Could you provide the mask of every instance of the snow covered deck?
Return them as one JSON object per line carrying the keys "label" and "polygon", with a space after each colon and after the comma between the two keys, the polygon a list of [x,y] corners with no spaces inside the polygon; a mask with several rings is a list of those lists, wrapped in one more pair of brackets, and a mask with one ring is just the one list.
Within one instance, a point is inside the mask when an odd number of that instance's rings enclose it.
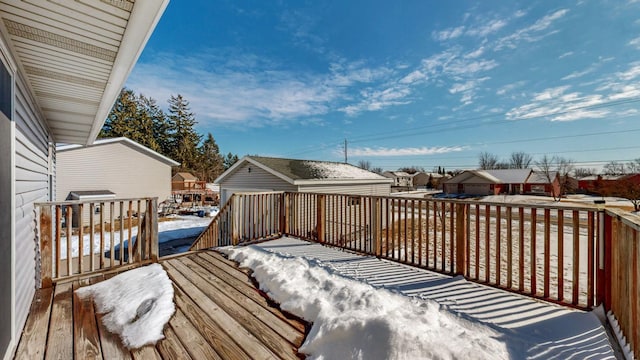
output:
{"label": "snow covered deck", "polygon": [[176,311],[164,331],[165,339],[160,341],[154,346],[147,346],[134,351],[125,350],[119,339],[105,330],[101,322],[101,315],[95,313],[91,300],[81,300],[73,293],[73,289],[104,280],[105,274],[85,280],[57,283],[55,287],[40,289],[36,294],[15,358],[20,359],[42,359],[46,358],[77,359],[99,358],[110,359],[234,359],[244,358],[265,359],[298,359],[297,350],[305,336],[305,323],[284,314],[267,301],[254,287],[245,270],[213,251],[203,251],[160,261],[174,284]]}
{"label": "snow covered deck", "polygon": [[[276,268],[269,277],[278,277],[261,282],[261,288],[269,293],[282,293],[282,289],[270,289],[270,285],[280,286],[281,279],[278,275],[302,261],[307,263],[300,269],[321,268],[327,271],[330,279],[335,275],[370,285],[374,289],[386,290],[415,300],[436,306],[443,315],[432,325],[443,327],[429,338],[428,331],[419,331],[422,319],[412,318],[397,328],[409,328],[417,338],[409,343],[421,342],[456,351],[460,350],[454,339],[448,339],[447,328],[459,326],[466,327],[471,320],[470,331],[460,333],[456,338],[469,336],[468,332],[490,334],[487,341],[480,340],[474,357],[485,358],[482,351],[487,346],[492,346],[488,341],[497,340],[504,352],[497,348],[488,358],[537,359],[564,359],[571,358],[616,359],[605,329],[595,314],[557,305],[465,280],[462,276],[453,277],[370,256],[363,256],[313,243],[285,237],[280,239],[230,250],[231,255],[242,254],[239,258],[258,266],[256,272],[265,277],[266,268]],[[391,321],[388,326],[394,328],[393,320],[383,314],[381,320],[374,306],[370,304],[370,314],[356,320],[358,331],[366,333],[378,341],[389,342],[389,337],[378,337],[374,334],[381,327],[380,322]],[[319,280],[323,288],[332,287],[331,293],[341,293],[340,308],[350,309],[348,297],[339,289],[325,284],[331,280]],[[401,357],[405,355],[425,354],[425,348],[407,349],[407,343],[401,343],[395,354]],[[361,294],[345,290],[353,295],[355,304],[369,301]],[[305,284],[286,283],[285,288],[303,289]],[[289,309],[284,304],[297,294],[295,289],[292,294],[284,295],[283,309]],[[321,304],[330,301],[314,294],[307,294]],[[308,277],[313,284],[318,282],[318,274],[310,273]],[[303,278],[307,276],[297,273],[283,276],[287,278]],[[457,319],[451,325],[443,324],[443,319]],[[342,334],[340,341],[348,341],[349,336]],[[323,344],[333,349],[339,345]],[[343,321],[349,314],[344,314],[339,321]],[[311,334],[323,331],[311,329]],[[385,306],[390,306],[388,300],[384,300]],[[302,306],[297,302],[292,308]],[[345,285],[352,289],[356,285]],[[304,347],[313,347],[305,343]]]}

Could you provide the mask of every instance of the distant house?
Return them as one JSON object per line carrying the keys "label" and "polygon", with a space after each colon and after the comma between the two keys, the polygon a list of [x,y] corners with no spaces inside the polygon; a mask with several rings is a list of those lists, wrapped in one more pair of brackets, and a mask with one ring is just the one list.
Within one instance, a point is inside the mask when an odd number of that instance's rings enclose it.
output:
{"label": "distant house", "polygon": [[426,188],[430,186],[433,188],[439,188],[440,183],[444,177],[443,174],[433,173],[418,172],[412,175],[412,183],[414,188]]}
{"label": "distant house", "polygon": [[528,193],[544,195],[559,194],[559,182],[555,173],[551,174],[552,181],[549,181],[543,174],[536,172],[531,169],[506,169],[504,170],[467,170],[444,182],[443,189],[444,193],[483,195],[508,194],[521,194]]}
{"label": "distant house", "polygon": [[302,160],[252,156],[246,156],[240,160],[216,179],[215,183],[219,184],[221,195],[221,204],[225,203],[234,192],[282,191],[329,193],[335,193],[361,195],[389,195],[392,180],[385,177],[349,164],[323,161]]}
{"label": "distant house", "polygon": [[197,177],[192,174],[188,172],[177,172],[171,179],[171,189],[173,192],[186,191],[197,189],[201,190],[205,189],[206,182],[200,181]]}
{"label": "distant house", "polygon": [[409,189],[413,188],[413,175],[403,171],[385,171],[382,175],[388,178],[393,179],[392,187],[405,189]]}
{"label": "distant house", "polygon": [[580,192],[596,194],[600,194],[601,189],[615,187],[615,185],[621,182],[630,182],[637,185],[640,185],[640,174],[626,174],[622,175],[595,175],[579,178],[577,182],[578,191]]}
{"label": "distant house", "polygon": [[180,164],[126,137],[97,140],[89,146],[69,145],[57,147],[57,160],[58,176],[56,184],[56,201],[78,199],[77,194],[91,194],[95,200],[101,191],[108,195],[104,198],[119,198],[157,197],[160,202],[170,197],[171,193],[171,168]]}

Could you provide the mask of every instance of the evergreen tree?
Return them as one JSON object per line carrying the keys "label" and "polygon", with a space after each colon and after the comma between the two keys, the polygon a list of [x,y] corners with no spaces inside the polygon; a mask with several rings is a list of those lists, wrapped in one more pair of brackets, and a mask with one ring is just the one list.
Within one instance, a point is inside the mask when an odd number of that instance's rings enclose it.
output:
{"label": "evergreen tree", "polygon": [[168,128],[166,116],[157,104],[156,100],[150,97],[147,97],[141,94],[138,99],[139,115],[144,118],[143,122],[145,129],[145,134],[148,134],[149,138],[142,143],[155,151],[168,156],[169,152],[168,137],[167,127]]}
{"label": "evergreen tree", "polygon": [[235,155],[230,152],[229,152],[224,159],[224,169],[225,171],[235,164],[239,159],[237,155]]}
{"label": "evergreen tree", "polygon": [[129,138],[131,135],[131,124],[138,115],[136,100],[136,97],[133,91],[125,88],[123,88],[120,93],[107,118],[103,127],[98,136],[100,138],[111,138],[124,136]]}
{"label": "evergreen tree", "polygon": [[197,145],[200,141],[201,137],[194,129],[196,123],[195,116],[190,110],[188,101],[179,94],[175,96],[172,95],[168,102],[169,104],[168,116],[169,156],[176,161],[181,163],[180,170],[190,171],[196,168],[197,159]]}
{"label": "evergreen tree", "polygon": [[224,170],[224,157],[219,153],[219,148],[212,134],[208,133],[202,144],[198,149],[198,156],[199,158],[196,170],[201,180],[208,182],[213,182]]}

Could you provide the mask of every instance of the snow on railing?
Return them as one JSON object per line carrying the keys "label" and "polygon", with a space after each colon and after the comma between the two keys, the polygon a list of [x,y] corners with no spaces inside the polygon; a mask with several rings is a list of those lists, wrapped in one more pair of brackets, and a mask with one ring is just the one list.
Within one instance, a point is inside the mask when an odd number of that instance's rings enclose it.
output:
{"label": "snow on railing", "polygon": [[38,215],[39,271],[41,287],[48,287],[59,280],[116,268],[137,266],[141,264],[158,261],[158,231],[157,198],[137,198],[108,200],[51,202],[34,204]]}

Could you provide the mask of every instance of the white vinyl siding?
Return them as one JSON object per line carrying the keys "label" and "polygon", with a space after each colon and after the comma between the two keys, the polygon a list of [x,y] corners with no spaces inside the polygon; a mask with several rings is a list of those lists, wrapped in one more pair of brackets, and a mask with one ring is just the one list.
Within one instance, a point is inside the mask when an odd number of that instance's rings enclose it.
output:
{"label": "white vinyl siding", "polygon": [[109,190],[116,194],[116,198],[158,197],[159,202],[166,200],[171,194],[171,166],[132,147],[122,142],[115,142],[92,146],[58,151],[56,155],[57,176],[56,187],[56,201],[64,201],[71,191]]}
{"label": "white vinyl siding", "polygon": [[24,82],[20,75],[15,78],[14,119],[16,127],[15,144],[15,269],[15,328],[17,333],[13,335],[18,339],[29,310],[33,297],[36,285],[36,213],[34,207],[35,202],[49,201],[49,130],[43,123]]}
{"label": "white vinyl siding", "polygon": [[381,184],[329,184],[307,185],[302,185],[298,188],[300,192],[329,193],[336,194],[368,195],[379,196],[389,196],[390,192],[390,183],[383,183]]}
{"label": "white vinyl siding", "polygon": [[[250,163],[245,163],[229,176],[220,183],[221,195],[221,204],[224,204],[234,192],[247,191],[296,191],[297,187],[257,166]],[[251,170],[249,173],[249,167]]]}

